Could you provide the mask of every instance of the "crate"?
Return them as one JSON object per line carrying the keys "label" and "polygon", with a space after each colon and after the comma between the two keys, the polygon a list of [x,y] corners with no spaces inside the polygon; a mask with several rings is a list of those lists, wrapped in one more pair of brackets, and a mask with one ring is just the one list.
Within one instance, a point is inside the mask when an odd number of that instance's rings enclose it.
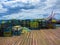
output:
{"label": "crate", "polygon": [[12,35],[16,35],[16,36],[21,34],[22,30],[22,27],[18,25],[19,26],[13,26],[12,29]]}
{"label": "crate", "polygon": [[3,34],[4,37],[8,36],[12,36],[12,28],[10,27],[8,27],[4,29]]}
{"label": "crate", "polygon": [[12,33],[10,32],[4,32],[3,35],[4,33],[4,37],[8,37],[12,36]]}
{"label": "crate", "polygon": [[36,21],[31,21],[30,24],[30,28],[33,29],[38,29],[39,27],[39,23]]}
{"label": "crate", "polygon": [[0,36],[3,36],[3,30],[0,29]]}
{"label": "crate", "polygon": [[14,30],[16,31],[12,31],[12,35],[15,36],[16,36],[20,35],[22,31],[21,30],[17,31],[19,30]]}

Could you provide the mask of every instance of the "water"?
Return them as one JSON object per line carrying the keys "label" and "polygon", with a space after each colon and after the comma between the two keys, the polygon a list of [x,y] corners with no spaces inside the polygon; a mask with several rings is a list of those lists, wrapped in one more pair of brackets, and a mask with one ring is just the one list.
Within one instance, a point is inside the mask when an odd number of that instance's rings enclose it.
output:
{"label": "water", "polygon": [[56,24],[57,27],[60,27],[60,24]]}

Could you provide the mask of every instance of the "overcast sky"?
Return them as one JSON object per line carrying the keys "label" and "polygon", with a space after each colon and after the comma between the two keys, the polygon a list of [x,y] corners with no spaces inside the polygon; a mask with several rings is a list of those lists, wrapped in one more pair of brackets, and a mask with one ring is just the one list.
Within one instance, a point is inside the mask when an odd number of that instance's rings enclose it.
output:
{"label": "overcast sky", "polygon": [[44,18],[49,16],[47,15],[50,15],[53,9],[54,14],[55,12],[55,17],[56,19],[60,19],[60,0],[0,0],[0,20],[5,19],[3,20],[8,19],[31,19]]}

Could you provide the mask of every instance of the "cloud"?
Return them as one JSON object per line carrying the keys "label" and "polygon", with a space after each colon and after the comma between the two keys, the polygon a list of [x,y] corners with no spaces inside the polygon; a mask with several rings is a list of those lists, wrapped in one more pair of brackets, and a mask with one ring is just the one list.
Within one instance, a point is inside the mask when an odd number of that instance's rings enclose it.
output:
{"label": "cloud", "polygon": [[[34,0],[29,1],[31,0],[27,1],[28,0],[21,1],[23,0],[17,0],[13,1],[15,0],[11,1],[3,0],[4,1],[1,0],[0,2],[2,3],[0,5],[4,6],[0,9],[3,11],[4,14],[6,14],[8,13],[9,15],[9,12],[14,13],[14,12],[17,13],[14,11],[12,11],[17,9],[18,11],[17,12],[22,9],[28,10],[38,8],[39,6],[39,2],[38,4],[39,0],[34,1]],[[3,7],[5,11],[6,9],[9,11],[6,11],[6,13],[4,13],[4,12],[2,9]],[[1,13],[1,12],[0,11],[0,13]]]}
{"label": "cloud", "polygon": [[1,3],[0,6],[0,13],[4,13],[8,10],[5,8],[4,9]]}
{"label": "cloud", "polygon": [[[40,14],[38,15],[34,13],[32,14],[31,12],[22,12],[22,13],[16,13],[16,14],[6,15],[6,16],[3,16],[0,18],[0,21],[2,19],[4,20],[5,19],[5,20],[9,20],[9,19],[39,19],[41,17],[41,18],[44,18],[43,15],[40,15]],[[40,15],[40,16],[39,15]]]}
{"label": "cloud", "polygon": [[3,5],[5,9],[6,7],[9,11],[10,8],[13,8],[11,9],[19,7],[21,9],[32,9],[39,8],[44,9],[42,8],[46,9],[54,5],[52,4],[55,4],[56,0],[51,1],[53,0],[49,1],[51,0],[44,0],[46,1],[42,0],[44,1],[38,0],[15,0],[11,1],[3,0],[5,1],[1,2]]}
{"label": "cloud", "polygon": [[36,6],[38,5],[36,4],[40,4],[38,2],[40,1],[35,0],[37,1],[31,0],[32,1],[28,0],[30,1],[24,0],[14,0],[16,1],[12,1],[2,2],[5,7],[10,8],[20,7],[21,8],[29,6],[27,7]]}
{"label": "cloud", "polygon": [[[39,18],[43,18],[51,14],[51,12],[53,9],[57,16],[58,12],[60,15],[60,2],[59,4],[60,1],[58,0],[8,0],[10,1],[6,0],[3,1],[1,0],[1,4],[0,5],[3,7],[0,7],[2,11],[2,12],[1,11],[0,14],[4,16],[1,16],[0,20],[1,19],[14,19],[12,18],[17,19],[29,19],[27,18],[32,19],[35,18],[33,19]],[[3,14],[1,14],[2,13],[3,12]],[[4,10],[5,10],[6,11],[4,11]],[[44,17],[44,15],[45,15],[45,16]]]}

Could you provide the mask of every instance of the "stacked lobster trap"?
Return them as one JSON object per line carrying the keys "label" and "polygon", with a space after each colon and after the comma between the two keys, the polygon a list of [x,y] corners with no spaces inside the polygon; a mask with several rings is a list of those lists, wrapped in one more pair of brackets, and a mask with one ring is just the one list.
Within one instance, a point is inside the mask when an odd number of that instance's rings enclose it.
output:
{"label": "stacked lobster trap", "polygon": [[[6,20],[6,22],[1,23],[0,26],[0,36],[6,36],[19,35],[21,34],[22,30],[25,30],[22,32],[24,32],[30,29],[30,30],[34,30],[47,29],[52,29],[56,28],[56,23],[55,25],[56,21],[57,20],[53,19],[53,16],[56,15],[52,12],[53,13],[49,16],[47,17],[49,18],[41,19],[30,19],[20,20],[14,19],[10,20]],[[26,27],[24,29],[20,28],[22,27]],[[4,19],[4,21],[5,21],[5,20]],[[28,28],[28,29],[27,30],[27,28]]]}

